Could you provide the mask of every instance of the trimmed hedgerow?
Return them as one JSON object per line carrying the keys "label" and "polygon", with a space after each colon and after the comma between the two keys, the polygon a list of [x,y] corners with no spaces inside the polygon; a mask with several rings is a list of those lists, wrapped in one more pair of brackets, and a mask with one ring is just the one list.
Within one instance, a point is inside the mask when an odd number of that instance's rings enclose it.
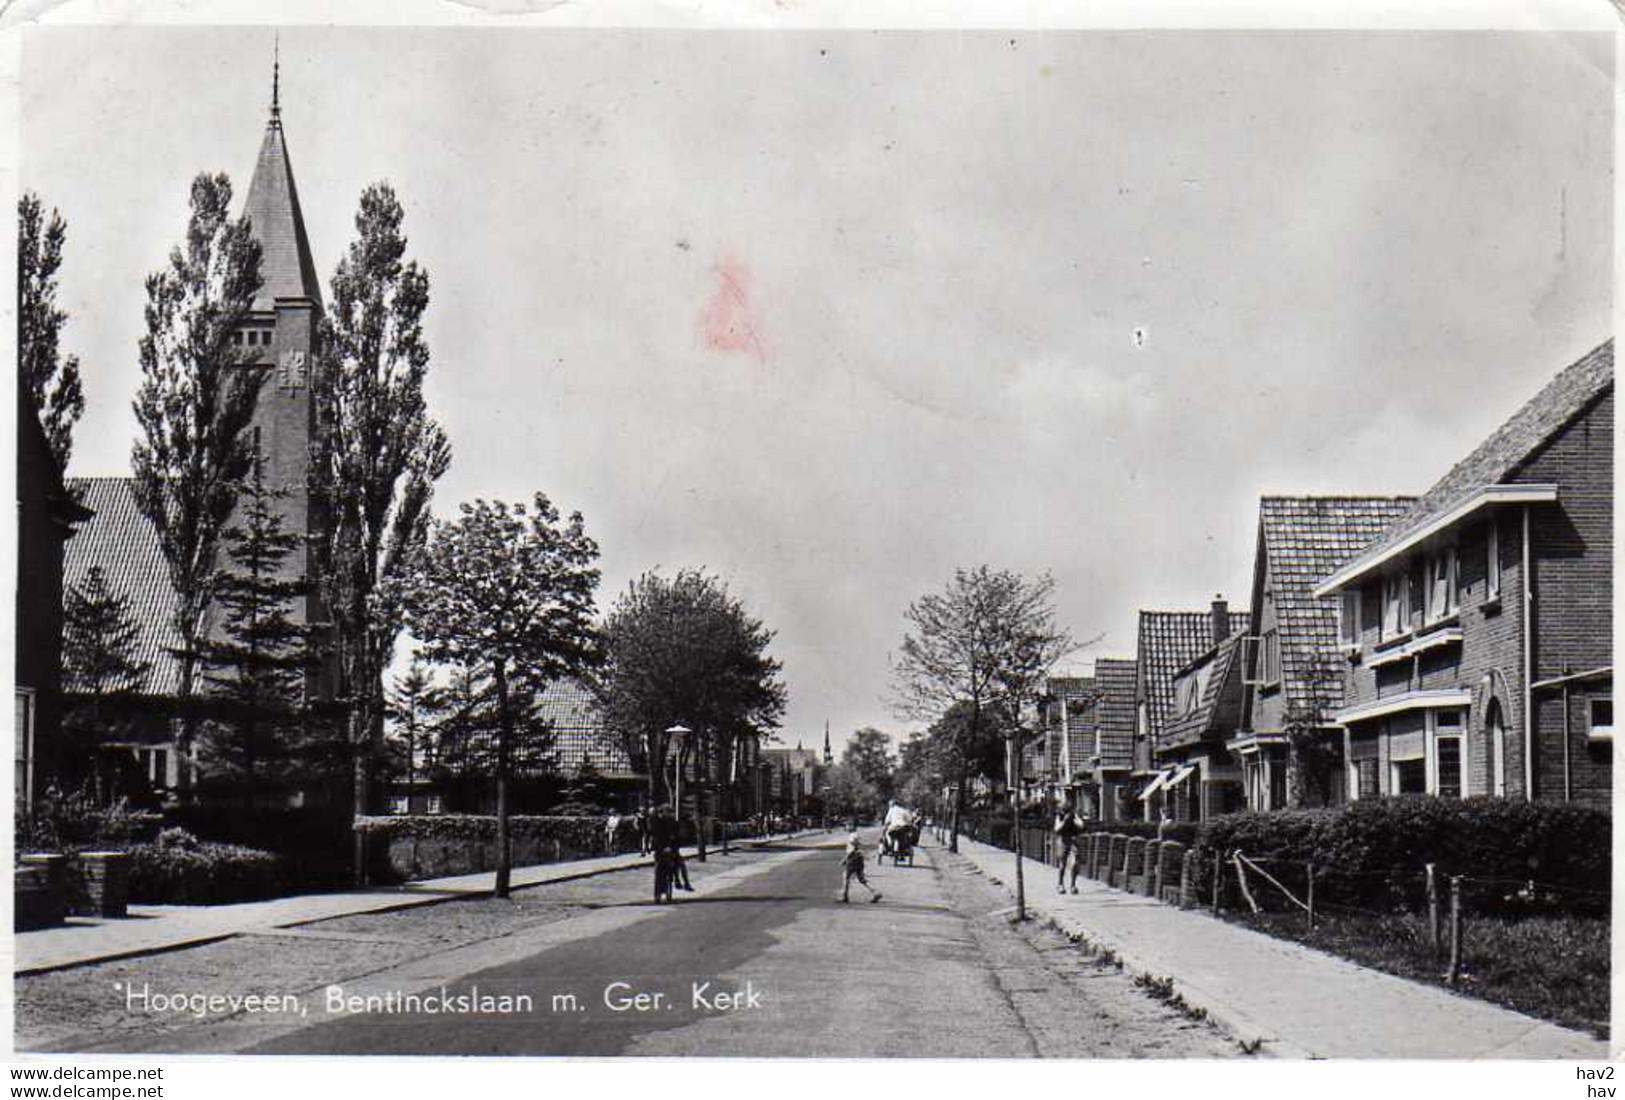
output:
{"label": "trimmed hedgerow", "polygon": [[[497,819],[494,815],[435,814],[362,817],[355,821],[355,830],[371,837],[385,840],[410,839],[425,841],[495,841]],[[592,851],[603,843],[606,830],[605,817],[514,815],[509,818],[510,836],[514,839],[558,840],[567,846]]]}
{"label": "trimmed hedgerow", "polygon": [[1183,823],[1173,822],[1162,824],[1155,822],[1133,821],[1091,821],[1085,823],[1085,833],[1121,834],[1132,837],[1141,837],[1149,840],[1160,839],[1174,841],[1189,845],[1195,842],[1200,826],[1193,823]]}
{"label": "trimmed hedgerow", "polygon": [[219,904],[272,898],[284,892],[286,869],[281,859],[270,852],[242,846],[201,841],[184,830],[173,828],[162,831],[155,841],[126,846],[129,859],[129,900],[147,904]]}
{"label": "trimmed hedgerow", "polygon": [[1201,825],[1196,844],[1205,879],[1215,854],[1238,850],[1255,859],[1274,859],[1293,866],[1313,862],[1317,869],[1317,888],[1326,899],[1410,909],[1420,902],[1425,865],[1433,863],[1439,876],[1465,876],[1478,905],[1490,910],[1588,913],[1606,911],[1611,883],[1610,819],[1607,813],[1570,804],[1515,801],[1482,797],[1454,800],[1417,795],[1355,802],[1339,810],[1293,810],[1223,815]]}

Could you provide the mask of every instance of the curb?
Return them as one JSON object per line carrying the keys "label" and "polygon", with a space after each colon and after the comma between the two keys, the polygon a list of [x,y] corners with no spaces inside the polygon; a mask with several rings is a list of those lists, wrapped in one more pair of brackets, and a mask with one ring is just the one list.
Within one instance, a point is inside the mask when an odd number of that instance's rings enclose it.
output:
{"label": "curb", "polygon": [[[1187,1004],[1206,1013],[1207,1018],[1229,1034],[1237,1042],[1243,1044],[1256,1041],[1259,1045],[1254,1055],[1303,1060],[1317,1060],[1323,1057],[1265,1028],[1215,995],[1174,975],[1163,974],[1159,966],[1116,941],[1080,924],[1075,918],[1053,912],[1029,897],[1027,905],[1030,911],[1041,915],[1066,934],[1083,936],[1092,945],[1112,953],[1120,960],[1125,972],[1142,973],[1171,980],[1175,991]],[[979,868],[989,879],[1014,895],[1013,887],[962,850],[959,855]]]}
{"label": "curb", "polygon": [[[47,964],[15,967],[12,972],[14,978],[69,970],[103,963],[167,953],[224,941],[265,929],[289,929],[310,926],[358,915],[389,913],[493,896],[495,888],[403,897],[397,904],[225,931],[200,932],[195,936],[172,942],[112,951],[106,954]],[[589,870],[565,872],[520,885],[511,886],[510,891],[515,892],[605,875],[653,867],[653,859],[640,857],[633,861]],[[757,848],[769,844],[792,840],[819,832],[813,830],[781,837],[744,839],[729,842],[736,848]],[[709,849],[708,854],[722,855],[721,848]]]}

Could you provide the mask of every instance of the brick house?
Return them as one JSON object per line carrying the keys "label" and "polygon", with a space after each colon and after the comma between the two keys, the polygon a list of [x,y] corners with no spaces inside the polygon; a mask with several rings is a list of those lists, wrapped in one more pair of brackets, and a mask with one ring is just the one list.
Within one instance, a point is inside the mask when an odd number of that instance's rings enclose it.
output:
{"label": "brick house", "polygon": [[[1032,791],[1041,790],[1050,802],[1057,804],[1077,797],[1088,770],[1087,760],[1093,751],[1096,735],[1096,696],[1093,677],[1055,676],[1046,679],[1037,704],[1033,755],[1041,772]],[[1036,782],[1030,775],[1028,783]]]}
{"label": "brick house", "polygon": [[1240,716],[1242,704],[1242,653],[1247,636],[1243,626],[1221,637],[1220,633],[1230,627],[1229,617],[1217,603],[1210,618],[1213,633],[1210,647],[1174,674],[1172,707],[1153,748],[1154,763],[1161,769],[1143,795],[1153,815],[1166,808],[1175,821],[1198,821],[1240,808],[1242,784],[1236,761],[1225,745]]}
{"label": "brick house", "polygon": [[1131,658],[1099,658],[1094,663],[1095,699],[1093,710],[1095,740],[1085,761],[1085,769],[1080,775],[1080,788],[1087,801],[1081,804],[1093,820],[1114,821],[1134,817],[1130,796],[1133,784],[1137,675],[1137,662]]}
{"label": "brick house", "polygon": [[1135,723],[1131,779],[1139,782],[1138,795],[1145,820],[1153,820],[1161,809],[1164,787],[1173,780],[1173,770],[1160,767],[1154,754],[1172,720],[1176,717],[1175,676],[1232,635],[1246,630],[1247,614],[1229,611],[1226,601],[1216,598],[1208,611],[1140,611],[1138,626],[1135,699]]}
{"label": "brick house", "polygon": [[[1242,649],[1240,721],[1230,729],[1229,751],[1239,760],[1247,806],[1258,811],[1290,805],[1339,805],[1346,800],[1342,731],[1331,718],[1343,702],[1343,653],[1338,644],[1337,597],[1314,595],[1316,584],[1342,566],[1412,508],[1415,498],[1363,496],[1264,496],[1260,501],[1250,615],[1257,628]],[[1288,751],[1291,736],[1299,737],[1299,751]]]}
{"label": "brick house", "polygon": [[65,547],[75,536],[75,525],[90,519],[90,513],[72,495],[40,424],[36,410],[19,377],[17,387],[16,511],[17,515],[14,680],[14,792],[16,808],[26,811],[49,781],[63,771],[59,733],[62,716],[62,611]]}
{"label": "brick house", "polygon": [[1610,805],[1612,759],[1613,364],[1611,339],[1570,366],[1440,480],[1377,540],[1320,582],[1314,594],[1339,599],[1339,644],[1346,648],[1345,698],[1334,718],[1345,730],[1346,780],[1353,798],[1421,791],[1448,797],[1485,794]]}

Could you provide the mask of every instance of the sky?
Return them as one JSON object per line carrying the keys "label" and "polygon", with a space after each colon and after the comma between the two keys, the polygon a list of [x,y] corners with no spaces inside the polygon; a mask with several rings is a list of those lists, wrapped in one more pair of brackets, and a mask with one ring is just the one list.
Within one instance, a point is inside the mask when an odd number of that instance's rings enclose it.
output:
{"label": "sky", "polygon": [[[404,201],[411,254],[431,273],[429,401],[455,448],[436,511],[476,497],[527,498],[538,489],[584,518],[602,550],[604,608],[643,570],[710,567],[774,630],[791,700],[782,740],[816,744],[827,719],[837,746],[859,725],[906,732],[887,704],[887,670],[910,602],[975,564],[1054,575],[1060,621],[1088,646],[1068,666],[1133,653],[1138,609],[1202,609],[1217,592],[1246,605],[1261,493],[1420,493],[1563,367],[1612,334],[1613,43],[1608,35],[1484,32],[454,30],[294,27],[281,30],[282,118],[315,259],[325,282],[350,238],[360,189],[387,178]],[[67,218],[65,347],[83,359],[88,402],[70,474],[127,473],[146,276],[184,231],[188,183],[198,171],[226,171],[243,194],[267,117],[273,32],[267,27],[31,27],[22,37],[20,180]]]}

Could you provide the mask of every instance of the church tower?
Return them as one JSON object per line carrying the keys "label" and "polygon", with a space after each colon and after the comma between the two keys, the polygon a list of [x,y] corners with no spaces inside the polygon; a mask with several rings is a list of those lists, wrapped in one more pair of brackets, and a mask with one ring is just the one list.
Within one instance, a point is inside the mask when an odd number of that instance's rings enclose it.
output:
{"label": "church tower", "polygon": [[824,735],[823,758],[823,762],[825,766],[832,766],[834,762],[831,747],[829,727],[828,721],[826,720]]}
{"label": "church tower", "polygon": [[298,609],[307,623],[325,620],[318,592],[313,537],[325,526],[321,508],[310,492],[311,445],[319,426],[317,406],[312,393],[323,307],[320,286],[310,248],[281,118],[279,96],[279,65],[274,65],[271,109],[243,209],[262,250],[261,266],[262,284],[249,316],[232,342],[250,350],[254,362],[266,371],[252,428],[255,442],[265,457],[266,482],[287,494],[276,503],[286,531],[305,536],[304,544],[289,560],[289,573],[307,578],[312,589]]}

